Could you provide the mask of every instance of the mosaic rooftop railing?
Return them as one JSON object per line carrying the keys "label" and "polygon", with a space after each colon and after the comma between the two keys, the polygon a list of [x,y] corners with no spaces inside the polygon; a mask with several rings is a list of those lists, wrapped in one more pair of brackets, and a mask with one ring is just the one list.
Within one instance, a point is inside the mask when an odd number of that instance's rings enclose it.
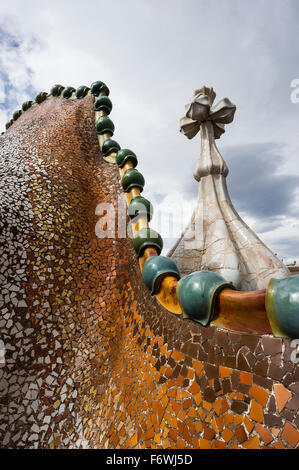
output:
{"label": "mosaic rooftop railing", "polygon": [[[150,258],[158,259],[159,244],[146,246],[144,252],[155,255],[137,258],[131,237],[98,238],[94,229],[98,219],[97,206],[104,201],[112,204],[119,216],[117,202],[122,190],[120,171],[114,162],[119,151],[115,143],[115,155],[106,151],[113,134],[99,134],[99,145],[95,127],[98,119],[93,110],[95,101],[100,98],[110,108],[109,101],[100,95],[96,97],[80,87],[77,100],[74,90],[63,91],[66,98],[53,89],[53,95],[43,94],[44,101],[33,105],[14,122],[0,141],[1,217],[0,243],[1,253],[0,280],[0,448],[79,448],[224,449],[297,448],[299,444],[299,369],[294,342],[286,338],[273,338],[265,307],[265,290],[245,292],[228,289],[209,291],[206,297],[205,311],[214,308],[214,316],[205,328],[197,321],[183,321],[182,307],[176,294],[179,274],[171,261],[160,271],[153,265],[144,280],[140,271]],[[142,228],[147,228],[152,209],[149,203],[137,207],[135,200],[129,211],[133,221],[137,210],[137,222],[147,224],[142,227],[133,224],[134,235]],[[131,155],[133,170],[137,157],[123,149],[119,159]],[[131,205],[132,191],[142,188],[135,186],[125,194]],[[131,178],[125,178],[125,189],[129,187]],[[143,179],[138,175],[138,185],[143,186]],[[163,269],[171,270],[171,275],[165,276]],[[169,308],[169,312],[156,299]]]}
{"label": "mosaic rooftop railing", "polygon": [[[21,115],[32,107],[38,105],[52,96],[67,99],[80,99],[89,94],[94,95],[95,125],[103,158],[109,163],[118,165],[123,189],[125,193],[129,215],[132,221],[134,240],[134,248],[137,255],[145,284],[161,305],[174,314],[179,315],[183,318],[197,322],[203,326],[214,325],[234,331],[244,331],[256,334],[272,333],[277,337],[299,338],[299,276],[286,277],[285,279],[270,279],[267,289],[245,292],[237,291],[232,282],[228,282],[220,275],[211,271],[197,271],[181,278],[180,271],[176,263],[169,257],[161,256],[163,245],[162,236],[148,226],[153,214],[152,204],[141,195],[145,182],[143,175],[136,169],[138,162],[137,157],[132,150],[123,148],[112,138],[116,127],[109,116],[112,109],[112,103],[109,97],[110,91],[104,82],[98,80],[89,87],[81,85],[78,89],[54,85],[50,93],[42,92],[37,95],[34,102],[28,101],[22,105],[22,109],[14,112],[12,120],[6,124],[7,131]],[[235,109],[228,99],[216,106],[213,118],[201,116],[198,122],[190,119],[190,111],[182,121],[183,132],[191,138],[200,130],[200,124],[215,120],[213,132],[218,139],[224,131],[223,123],[231,122]],[[211,105],[205,102],[211,92],[212,102],[216,96],[213,90],[205,87],[194,94],[200,101],[193,103],[209,110]],[[227,115],[233,110],[232,118]],[[199,114],[203,112],[201,107]]]}

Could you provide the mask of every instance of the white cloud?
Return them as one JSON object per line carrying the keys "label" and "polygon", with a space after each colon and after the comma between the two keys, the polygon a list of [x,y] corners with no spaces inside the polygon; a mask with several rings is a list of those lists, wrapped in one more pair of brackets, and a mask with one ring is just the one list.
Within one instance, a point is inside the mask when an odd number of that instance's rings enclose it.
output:
{"label": "white cloud", "polygon": [[[194,187],[194,201],[197,194],[192,179],[193,167],[200,148],[199,136],[190,142],[179,134],[179,118],[184,114],[184,105],[195,89],[204,84],[215,88],[217,99],[227,95],[238,106],[234,123],[228,126],[225,134],[218,143],[219,147],[262,142],[281,142],[284,146],[282,152],[285,160],[280,170],[287,174],[299,174],[298,161],[299,144],[298,133],[298,120],[299,106],[290,102],[290,82],[296,78],[299,47],[296,20],[299,6],[296,1],[277,0],[271,4],[271,12],[267,1],[254,0],[249,4],[240,1],[168,0],[161,2],[157,0],[114,0],[110,2],[102,0],[40,2],[36,0],[13,0],[0,3],[1,22],[22,42],[18,51],[5,50],[2,59],[14,87],[13,92],[20,105],[29,95],[25,88],[32,84],[33,90],[49,90],[54,83],[77,86],[101,79],[110,87],[114,108],[111,115],[116,127],[115,138],[124,147],[132,148],[139,156],[139,167],[146,179],[146,194],[160,193],[167,194],[176,205],[182,202],[182,188],[188,184]],[[265,237],[272,243],[270,233],[277,240],[286,235],[277,225],[276,231],[266,232]]]}
{"label": "white cloud", "polygon": [[5,125],[8,119],[7,112],[4,110],[0,110],[0,129],[5,129]]}

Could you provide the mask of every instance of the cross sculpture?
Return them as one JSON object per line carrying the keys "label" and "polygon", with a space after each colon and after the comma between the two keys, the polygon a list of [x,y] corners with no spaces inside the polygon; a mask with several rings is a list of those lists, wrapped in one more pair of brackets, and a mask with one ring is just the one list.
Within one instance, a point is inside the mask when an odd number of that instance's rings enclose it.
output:
{"label": "cross sculpture", "polygon": [[226,279],[234,284],[237,289],[244,290],[264,289],[272,277],[283,278],[289,275],[289,271],[283,264],[246,224],[241,218],[233,206],[227,190],[226,179],[228,168],[215,143],[215,139],[219,139],[225,131],[224,125],[233,122],[236,106],[227,98],[223,98],[213,107],[213,103],[216,95],[213,89],[205,86],[195,91],[190,103],[186,107],[186,115],[180,120],[181,132],[188,138],[192,140],[200,130],[201,136],[201,149],[194,172],[194,177],[199,183],[199,193],[198,202],[190,223],[181,237],[169,254],[177,263],[182,273],[187,275],[197,270],[207,270],[216,272]]}
{"label": "cross sculpture", "polygon": [[[214,139],[219,139],[225,131],[224,125],[233,122],[236,106],[227,98],[222,98],[214,107],[213,105],[216,95],[212,88],[204,87],[195,91],[194,96],[189,104],[186,105],[186,114],[181,120],[181,132],[191,140],[201,129],[202,145],[201,153],[194,173],[195,180],[199,181],[201,177],[210,174],[222,174],[227,176],[228,169],[222,157],[215,146]],[[206,147],[208,144],[211,151],[207,151]]]}

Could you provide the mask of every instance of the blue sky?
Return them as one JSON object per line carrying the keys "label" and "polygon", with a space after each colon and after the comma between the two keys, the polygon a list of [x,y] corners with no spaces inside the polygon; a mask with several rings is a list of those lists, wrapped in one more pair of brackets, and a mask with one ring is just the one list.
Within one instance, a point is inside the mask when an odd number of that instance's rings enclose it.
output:
{"label": "blue sky", "polygon": [[[299,105],[291,102],[291,82],[299,76],[299,47],[298,34],[299,2],[295,0],[252,0],[248,2],[236,0],[103,0],[67,1],[11,0],[0,5],[0,76],[2,80],[0,92],[5,91],[4,102],[0,103],[0,124],[2,128],[11,115],[26,99],[33,98],[37,92],[50,89],[54,83],[77,86],[99,79],[105,81],[110,88],[114,108],[111,116],[116,126],[115,138],[124,147],[132,148],[139,157],[139,167],[146,179],[145,196],[152,200],[157,213],[151,226],[158,228],[160,218],[172,207],[184,206],[192,211],[197,197],[197,185],[192,176],[195,163],[200,147],[200,136],[190,141],[179,133],[179,120],[184,113],[184,107],[194,90],[202,85],[213,86],[218,99],[227,96],[237,107],[235,118],[217,144],[229,167],[228,185],[233,202],[243,218],[280,257],[291,261],[299,256],[298,240],[299,236],[298,210],[299,204],[299,136],[298,129]],[[173,240],[166,240],[167,248]]]}

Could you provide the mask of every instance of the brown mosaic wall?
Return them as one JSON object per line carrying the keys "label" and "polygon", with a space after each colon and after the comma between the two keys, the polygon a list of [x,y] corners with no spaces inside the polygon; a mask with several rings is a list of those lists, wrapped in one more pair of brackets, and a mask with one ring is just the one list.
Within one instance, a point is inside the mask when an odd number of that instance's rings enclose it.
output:
{"label": "brown mosaic wall", "polygon": [[232,333],[212,327],[206,329],[168,313],[149,294],[143,283],[131,239],[98,239],[95,234],[95,210],[99,202],[114,202],[121,192],[118,168],[103,161],[95,132],[92,96],[81,100],[70,101],[53,98],[26,112],[0,140],[1,150],[0,176],[1,200],[0,337],[6,347],[6,365],[0,368],[0,444],[6,448],[259,448],[294,448],[299,446],[299,369],[290,358],[293,351],[288,340]]}

